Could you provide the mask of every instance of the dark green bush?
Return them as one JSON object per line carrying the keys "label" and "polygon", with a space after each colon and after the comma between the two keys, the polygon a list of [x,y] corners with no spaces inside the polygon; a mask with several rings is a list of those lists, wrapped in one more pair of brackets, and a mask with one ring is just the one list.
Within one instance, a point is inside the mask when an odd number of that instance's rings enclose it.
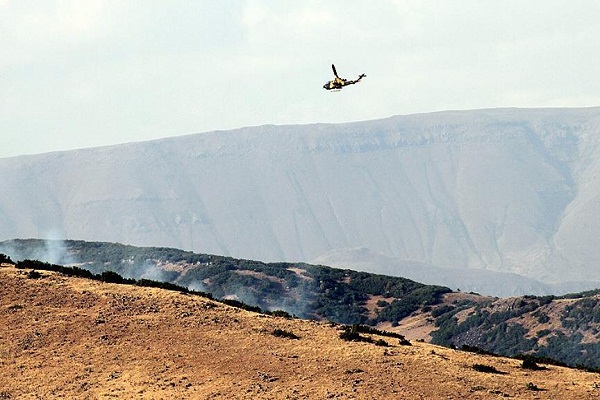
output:
{"label": "dark green bush", "polygon": [[531,370],[544,370],[547,368],[539,366],[533,357],[527,357],[523,359],[523,360],[521,368]]}
{"label": "dark green bush", "polygon": [[515,357],[516,359],[525,360],[530,360],[535,363],[540,363],[558,366],[568,367],[565,363],[548,357],[528,354],[522,354],[520,355],[516,355]]}
{"label": "dark green bush", "polygon": [[539,323],[546,323],[550,321],[550,318],[547,314],[543,313],[539,313],[538,318],[537,318]]}
{"label": "dark green bush", "polygon": [[365,325],[357,324],[352,326],[352,329],[360,333],[364,333],[371,334],[388,337],[396,338],[400,340],[400,344],[405,345],[410,345],[410,342],[406,340],[405,336],[401,334],[394,332],[384,331]]}
{"label": "dark green bush", "polygon": [[0,253],[0,263],[13,264],[15,263],[10,259],[10,257],[4,254]]}
{"label": "dark green bush", "polygon": [[272,315],[272,316],[284,318],[289,319],[293,318],[293,316],[287,312],[283,310],[275,310],[273,311],[266,311],[265,314]]}
{"label": "dark green bush", "polygon": [[526,386],[527,389],[533,391],[542,391],[545,390],[540,388],[532,382],[529,382]]}
{"label": "dark green bush", "polygon": [[120,275],[117,273],[113,271],[104,271],[100,276],[100,280],[107,283],[127,284],[131,284],[135,283],[135,279],[130,279],[124,278]]}
{"label": "dark green bush", "polygon": [[44,276],[36,270],[31,270],[27,275],[28,278],[31,279],[38,279]]}
{"label": "dark green bush", "polygon": [[473,364],[473,369],[479,372],[490,373],[501,374],[505,374],[505,373],[498,370],[495,367],[483,364]]}
{"label": "dark green bush", "polygon": [[36,269],[53,271],[57,271],[61,268],[60,266],[47,263],[36,260],[32,260],[26,259],[16,263],[16,267],[20,269]]}
{"label": "dark green bush", "polygon": [[454,310],[457,307],[450,305],[445,305],[436,308],[431,311],[431,313],[432,317],[437,318],[441,316]]}
{"label": "dark green bush", "polygon": [[366,342],[372,342],[372,339],[369,337],[361,336],[359,333],[358,328],[357,330],[358,325],[354,325],[352,326],[346,326],[343,331],[340,335],[340,338],[347,341]]}
{"label": "dark green bush", "polygon": [[139,279],[134,283],[139,286],[159,288],[174,291],[178,291],[183,293],[187,293],[190,291],[186,287],[180,286],[169,282],[165,282],[146,279]]}
{"label": "dark green bush", "polygon": [[271,333],[275,336],[278,337],[293,339],[300,339],[300,337],[293,333],[288,331],[277,328]]}
{"label": "dark green bush", "polygon": [[471,346],[465,344],[460,347],[460,350],[477,354],[495,356],[497,355],[493,353],[480,348],[475,346]]}
{"label": "dark green bush", "polygon": [[[378,346],[389,347],[389,345],[385,340],[381,339],[375,340],[369,336],[363,336],[359,333],[371,333],[380,334],[377,332],[383,332],[376,329],[362,325],[356,324],[351,326],[346,326],[343,331],[340,335],[340,338],[347,341],[362,342],[373,343]],[[397,337],[396,334],[392,337]],[[400,337],[404,338],[401,334]]]}
{"label": "dark green bush", "polygon": [[412,345],[410,341],[404,338],[400,339],[399,340],[399,344],[405,346],[410,346]]}
{"label": "dark green bush", "polygon": [[248,311],[261,313],[263,311],[259,308],[261,307],[253,306],[249,305],[243,302],[233,299],[221,299],[220,302],[228,305]]}

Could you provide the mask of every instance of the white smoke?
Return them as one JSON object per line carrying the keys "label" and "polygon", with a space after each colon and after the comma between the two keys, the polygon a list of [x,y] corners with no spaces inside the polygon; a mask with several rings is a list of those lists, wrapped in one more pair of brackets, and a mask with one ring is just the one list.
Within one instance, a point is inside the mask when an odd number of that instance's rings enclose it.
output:
{"label": "white smoke", "polygon": [[6,254],[15,262],[21,261],[27,259],[62,265],[73,264],[73,259],[69,252],[65,243],[62,239],[17,239],[0,242],[0,253]]}

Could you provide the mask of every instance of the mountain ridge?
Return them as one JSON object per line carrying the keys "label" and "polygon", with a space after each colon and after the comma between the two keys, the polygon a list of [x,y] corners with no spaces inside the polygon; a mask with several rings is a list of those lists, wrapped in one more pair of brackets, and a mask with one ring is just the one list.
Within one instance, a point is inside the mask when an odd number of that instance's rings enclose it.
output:
{"label": "mountain ridge", "polygon": [[[54,242],[52,252],[59,264],[69,263],[73,268],[27,260],[18,261],[17,257],[33,257],[45,250],[43,241],[27,240],[9,242],[18,268],[56,271],[68,275],[92,277],[105,281],[159,287],[177,287],[184,292],[191,290],[209,294],[212,298],[248,304],[248,308],[288,314],[307,319],[347,324],[364,324],[400,334],[408,338],[422,340],[450,347],[475,349],[507,356],[525,355],[552,359],[567,365],[600,369],[600,289],[561,296],[527,296],[500,298],[452,290],[446,287],[422,284],[409,279],[301,263],[271,263],[189,252],[170,248],[140,248],[112,243],[64,241],[60,250]],[[7,243],[0,243],[0,252],[5,251]]]}
{"label": "mountain ridge", "polygon": [[581,109],[501,109],[443,112],[392,117],[381,120],[339,124],[252,127],[92,149],[0,160],[0,189],[12,195],[0,200],[0,239],[19,237],[70,238],[165,246],[267,261],[310,261],[338,249],[365,247],[390,257],[429,264],[439,268],[462,268],[514,273],[549,284],[567,281],[600,281],[600,272],[595,266],[600,257],[593,238],[600,234],[600,217],[597,213],[600,189],[598,154],[600,107]]}

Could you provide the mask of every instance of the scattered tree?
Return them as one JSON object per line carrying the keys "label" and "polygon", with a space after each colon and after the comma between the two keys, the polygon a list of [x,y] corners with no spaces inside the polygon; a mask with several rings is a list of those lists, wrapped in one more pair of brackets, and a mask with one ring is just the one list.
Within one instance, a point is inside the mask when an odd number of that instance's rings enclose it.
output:
{"label": "scattered tree", "polygon": [[10,257],[4,254],[0,253],[0,264],[14,264]]}

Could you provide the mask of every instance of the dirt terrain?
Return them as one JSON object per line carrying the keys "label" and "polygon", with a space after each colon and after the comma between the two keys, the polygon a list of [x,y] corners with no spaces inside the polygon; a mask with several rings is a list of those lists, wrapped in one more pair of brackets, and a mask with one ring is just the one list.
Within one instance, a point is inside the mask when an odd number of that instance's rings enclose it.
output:
{"label": "dirt terrain", "polygon": [[[401,346],[397,338],[380,337],[391,346],[385,347],[363,342],[348,342],[340,339],[340,327],[331,324],[273,317],[240,310],[200,297],[158,289],[105,283],[44,272],[38,280],[30,278],[27,271],[4,265],[0,272],[0,399],[280,399],[493,399],[504,398],[527,399],[600,399],[600,374],[553,366],[540,370],[524,370],[520,360],[478,355],[415,342],[410,346]],[[299,339],[274,336],[275,328],[297,335]],[[479,372],[472,367],[477,364],[495,368],[496,372]]]}

